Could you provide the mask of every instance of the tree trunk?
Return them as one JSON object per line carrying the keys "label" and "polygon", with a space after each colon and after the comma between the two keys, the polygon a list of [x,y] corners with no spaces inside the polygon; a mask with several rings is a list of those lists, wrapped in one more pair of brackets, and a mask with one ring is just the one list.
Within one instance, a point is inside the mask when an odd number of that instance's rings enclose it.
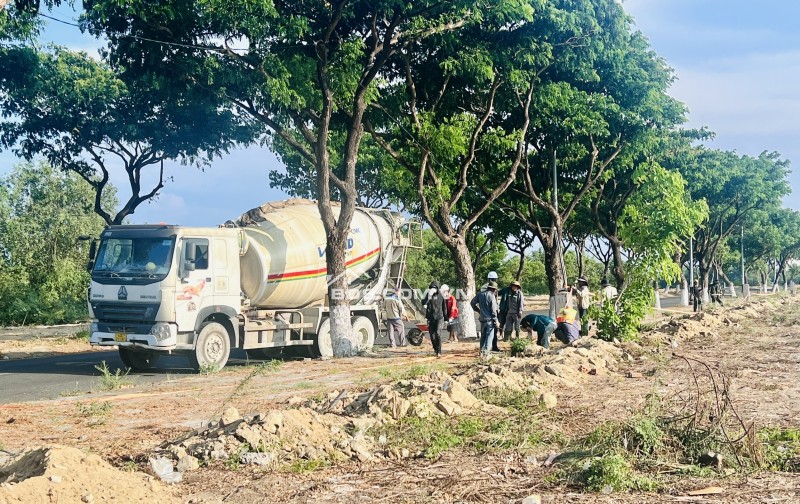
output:
{"label": "tree trunk", "polygon": [[548,284],[550,296],[550,307],[549,311],[551,319],[556,317],[555,297],[558,291],[565,286],[566,282],[565,274],[562,269],[560,254],[560,250],[556,240],[549,242],[542,239],[542,246],[544,253],[545,270],[548,278]]}
{"label": "tree trunk", "polygon": [[328,277],[328,283],[330,331],[334,357],[345,357],[355,355],[359,350],[356,345],[350,315],[349,282],[346,271],[347,233],[327,233],[326,258]]}
{"label": "tree trunk", "polygon": [[525,259],[525,252],[524,250],[519,253],[519,263],[517,272],[515,278],[518,282],[520,280],[524,269]]}
{"label": "tree trunk", "polygon": [[702,257],[698,260],[699,268],[700,285],[702,289],[702,299],[704,303],[709,303],[709,294],[708,290],[709,284],[709,278],[711,267],[711,265],[706,263]]}
{"label": "tree trunk", "polygon": [[463,239],[457,239],[453,242],[447,245],[451,252],[455,264],[458,283],[458,290],[454,292],[458,301],[459,313],[458,321],[462,337],[478,337],[474,312],[470,306],[470,302],[476,294],[476,285],[474,271],[470,257],[469,249]]}
{"label": "tree trunk", "polygon": [[614,239],[609,239],[609,244],[612,250],[613,262],[614,266],[612,272],[617,284],[617,288],[621,291],[623,287],[625,278],[624,263],[622,256],[622,250],[621,241]]}
{"label": "tree trunk", "polygon": [[580,245],[576,243],[575,245],[576,259],[578,270],[578,277],[584,277],[585,271],[584,252],[585,244],[581,243]]}

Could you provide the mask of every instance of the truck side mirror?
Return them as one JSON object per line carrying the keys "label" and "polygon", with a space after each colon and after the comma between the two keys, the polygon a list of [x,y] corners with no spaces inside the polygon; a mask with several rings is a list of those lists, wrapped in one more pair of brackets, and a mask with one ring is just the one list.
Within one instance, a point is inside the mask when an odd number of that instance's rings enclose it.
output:
{"label": "truck side mirror", "polygon": [[86,265],[86,271],[90,273],[93,269],[95,264],[95,259],[97,251],[97,240],[92,240],[89,251],[89,260]]}
{"label": "truck side mirror", "polygon": [[196,269],[196,247],[194,243],[186,243],[184,251],[184,272],[187,273]]}

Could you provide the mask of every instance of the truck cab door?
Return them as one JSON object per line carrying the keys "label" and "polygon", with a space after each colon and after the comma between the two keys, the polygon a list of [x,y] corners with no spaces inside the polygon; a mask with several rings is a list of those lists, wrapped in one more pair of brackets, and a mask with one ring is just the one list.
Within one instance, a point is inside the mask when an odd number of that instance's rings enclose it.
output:
{"label": "truck cab door", "polygon": [[211,273],[213,259],[209,245],[209,240],[205,238],[184,238],[181,253],[181,260],[179,264],[180,281],[176,287],[176,301],[175,305],[176,319],[179,332],[195,330],[197,316],[200,311],[207,306],[213,305],[213,293]]}

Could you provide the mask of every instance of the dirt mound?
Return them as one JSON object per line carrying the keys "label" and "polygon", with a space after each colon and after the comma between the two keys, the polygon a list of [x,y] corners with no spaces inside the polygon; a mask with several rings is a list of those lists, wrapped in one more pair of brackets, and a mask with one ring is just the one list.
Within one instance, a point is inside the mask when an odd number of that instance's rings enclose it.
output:
{"label": "dirt mound", "polygon": [[162,484],[152,477],[140,472],[124,472],[115,468],[96,455],[88,454],[74,448],[58,446],[50,446],[32,449],[21,454],[0,468],[0,504],[16,502],[30,503],[73,502],[84,502],[177,503],[182,502]]}
{"label": "dirt mound", "polygon": [[285,409],[273,410],[267,413],[242,417],[232,408],[225,411],[221,419],[211,423],[207,429],[165,446],[165,450],[176,462],[178,471],[196,469],[200,461],[219,460],[266,466],[289,463],[299,459],[332,461],[351,458],[363,461],[392,456],[382,446],[381,440],[369,435],[369,428],[378,424],[394,422],[408,416],[425,418],[436,415],[455,416],[470,410],[495,410],[490,406],[479,400],[457,380],[444,372],[435,372],[421,379],[403,380],[375,387],[365,392],[351,395],[348,391],[334,391],[321,399],[305,401],[291,400]]}

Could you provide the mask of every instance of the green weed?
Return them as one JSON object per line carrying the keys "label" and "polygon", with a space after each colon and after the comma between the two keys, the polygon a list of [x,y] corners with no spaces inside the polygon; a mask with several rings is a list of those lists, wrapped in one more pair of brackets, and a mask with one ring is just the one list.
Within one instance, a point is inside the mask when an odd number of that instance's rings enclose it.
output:
{"label": "green weed", "polygon": [[525,351],[532,343],[532,341],[525,338],[516,338],[511,341],[510,350],[511,356],[515,356],[522,355]]}
{"label": "green weed", "polygon": [[796,428],[763,428],[758,433],[758,439],[763,459],[763,465],[766,469],[787,472],[800,472],[800,429]]}
{"label": "green weed", "polygon": [[132,385],[132,380],[128,377],[129,369],[124,372],[119,368],[118,368],[112,373],[105,360],[100,365],[96,365],[95,369],[101,373],[101,389],[107,391],[117,390],[128,386]]}
{"label": "green weed", "polygon": [[284,472],[288,472],[296,474],[303,474],[324,469],[331,466],[331,462],[325,459],[313,459],[309,460],[303,459],[295,459],[291,464],[286,464],[283,468]]}
{"label": "green weed", "polygon": [[589,491],[609,493],[629,490],[648,491],[654,491],[659,487],[658,482],[648,477],[636,474],[633,470],[628,457],[617,453],[611,453],[595,459],[585,466],[579,477]]}
{"label": "green weed", "polygon": [[201,365],[200,364],[199,373],[206,376],[218,373],[221,369],[218,364],[214,363],[205,363]]}
{"label": "green weed", "polygon": [[86,403],[79,402],[75,404],[79,415],[87,419],[87,425],[92,426],[103,425],[107,420],[113,408],[113,405],[107,401],[101,403],[96,401],[90,401],[92,402]]}

